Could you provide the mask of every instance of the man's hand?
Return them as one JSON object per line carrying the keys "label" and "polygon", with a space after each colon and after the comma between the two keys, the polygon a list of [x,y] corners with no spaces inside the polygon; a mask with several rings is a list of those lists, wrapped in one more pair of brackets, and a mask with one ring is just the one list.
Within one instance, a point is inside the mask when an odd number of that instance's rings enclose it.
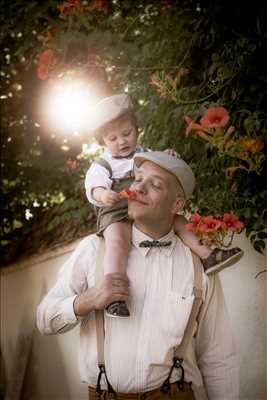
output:
{"label": "man's hand", "polygon": [[110,304],[115,301],[126,301],[128,297],[129,293],[129,282],[127,276],[119,273],[113,273],[111,274],[104,275],[103,279],[93,288],[89,288],[75,299],[74,304],[74,311],[76,316],[84,316],[88,315],[91,311],[106,308]]}
{"label": "man's hand", "polygon": [[101,309],[106,308],[106,306],[115,301],[126,301],[128,297],[129,293],[129,281],[126,275],[119,273],[114,273],[110,274],[103,275],[103,280],[95,287],[97,294],[95,304],[95,309]]}
{"label": "man's hand", "polygon": [[111,206],[115,204],[116,203],[121,200],[121,199],[120,195],[116,192],[111,190],[103,190],[100,197],[101,202],[106,206]]}
{"label": "man's hand", "polygon": [[180,157],[178,153],[173,149],[166,149],[163,151],[170,155],[176,157]]}

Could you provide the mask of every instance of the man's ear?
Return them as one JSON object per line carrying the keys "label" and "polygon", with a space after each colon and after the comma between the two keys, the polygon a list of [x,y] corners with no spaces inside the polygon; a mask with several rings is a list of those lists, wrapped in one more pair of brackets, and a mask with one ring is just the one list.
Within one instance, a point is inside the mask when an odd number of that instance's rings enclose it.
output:
{"label": "man's ear", "polygon": [[185,199],[181,197],[177,197],[173,206],[173,211],[172,209],[173,214],[177,214],[179,212],[184,208],[185,204]]}

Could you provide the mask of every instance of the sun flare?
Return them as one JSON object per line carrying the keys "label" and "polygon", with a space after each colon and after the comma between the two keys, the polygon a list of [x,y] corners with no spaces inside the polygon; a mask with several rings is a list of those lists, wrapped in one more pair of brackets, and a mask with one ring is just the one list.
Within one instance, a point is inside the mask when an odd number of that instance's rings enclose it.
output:
{"label": "sun flare", "polygon": [[90,130],[90,120],[92,117],[92,110],[97,101],[97,99],[90,85],[81,80],[72,80],[70,81],[63,81],[58,83],[53,86],[47,95],[47,106],[49,125],[58,130],[63,131],[66,133],[75,133]]}

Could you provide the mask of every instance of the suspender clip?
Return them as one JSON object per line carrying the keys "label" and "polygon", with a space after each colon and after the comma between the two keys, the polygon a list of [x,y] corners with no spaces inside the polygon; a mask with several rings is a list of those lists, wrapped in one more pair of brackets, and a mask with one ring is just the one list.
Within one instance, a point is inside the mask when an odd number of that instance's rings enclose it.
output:
{"label": "suspender clip", "polygon": [[110,383],[107,377],[107,375],[105,370],[105,366],[104,364],[100,364],[98,365],[99,369],[99,375],[98,373],[97,383],[96,392],[98,395],[100,400],[100,398],[102,393],[101,386],[101,381],[102,373],[105,377],[108,389],[108,392],[111,398],[115,400],[116,400],[116,393]]}
{"label": "suspender clip", "polygon": [[182,368],[183,359],[181,358],[174,357],[173,360],[173,367],[178,369],[181,368]]}
{"label": "suspender clip", "polygon": [[105,374],[105,366],[103,364],[99,364],[98,366],[99,368],[99,372],[97,380],[97,383],[96,392],[100,399],[102,393],[101,386],[101,380],[102,374]]}

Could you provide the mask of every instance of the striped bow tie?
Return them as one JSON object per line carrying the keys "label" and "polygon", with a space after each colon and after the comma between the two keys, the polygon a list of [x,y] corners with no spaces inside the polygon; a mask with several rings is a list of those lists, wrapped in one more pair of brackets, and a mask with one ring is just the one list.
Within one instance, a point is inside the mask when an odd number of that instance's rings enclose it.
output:
{"label": "striped bow tie", "polygon": [[170,241],[160,241],[156,240],[150,241],[151,240],[146,240],[139,243],[139,247],[143,248],[160,247],[165,247],[170,246],[172,242]]}

